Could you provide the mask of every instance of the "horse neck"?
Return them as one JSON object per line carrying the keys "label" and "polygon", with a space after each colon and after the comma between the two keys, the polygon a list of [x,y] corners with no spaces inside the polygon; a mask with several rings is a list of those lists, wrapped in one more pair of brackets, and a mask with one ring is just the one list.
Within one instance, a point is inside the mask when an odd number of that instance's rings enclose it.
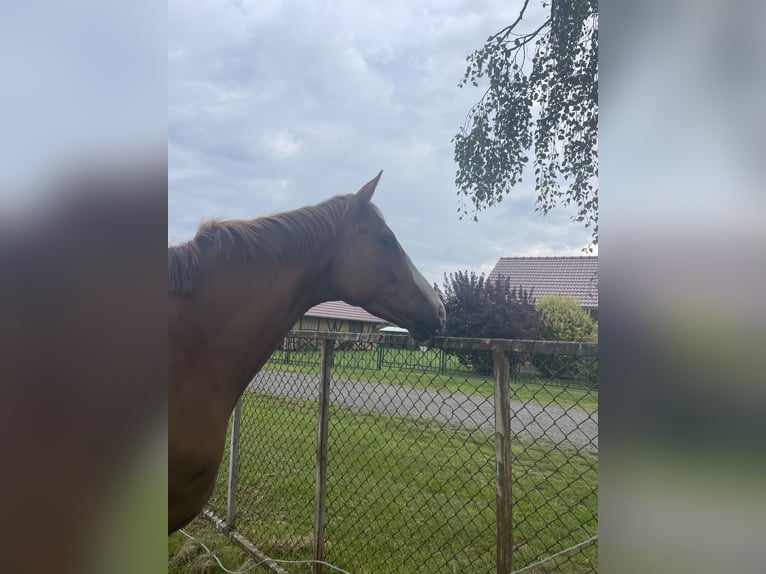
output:
{"label": "horse neck", "polygon": [[326,264],[321,257],[308,264],[283,265],[267,260],[256,265],[232,262],[211,271],[211,279],[200,294],[196,311],[201,317],[198,325],[197,352],[204,359],[196,361],[194,369],[205,377],[204,385],[216,384],[227,408],[231,408],[252,379],[287,333],[310,307],[333,297],[323,286]]}

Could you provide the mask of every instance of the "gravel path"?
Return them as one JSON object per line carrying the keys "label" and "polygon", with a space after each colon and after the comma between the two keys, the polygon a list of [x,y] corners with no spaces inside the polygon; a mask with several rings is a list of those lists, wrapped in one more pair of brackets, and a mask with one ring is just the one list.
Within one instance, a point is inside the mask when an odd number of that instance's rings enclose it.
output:
{"label": "gravel path", "polygon": [[[330,404],[347,406],[392,416],[403,416],[438,421],[461,427],[477,428],[488,435],[494,434],[494,399],[490,397],[452,392],[422,389],[406,386],[332,378]],[[579,407],[544,406],[536,403],[511,401],[511,425],[513,434],[535,438],[544,437],[557,444],[564,444],[595,453],[598,449],[598,414]],[[319,376],[299,373],[267,371],[260,371],[248,389],[310,401],[318,400]]]}

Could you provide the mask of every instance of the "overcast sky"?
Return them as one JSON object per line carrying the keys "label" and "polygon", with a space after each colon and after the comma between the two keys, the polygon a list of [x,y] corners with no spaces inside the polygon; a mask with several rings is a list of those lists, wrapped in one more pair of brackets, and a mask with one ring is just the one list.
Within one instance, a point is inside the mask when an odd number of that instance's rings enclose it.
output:
{"label": "overcast sky", "polygon": [[251,218],[316,203],[334,195],[354,192],[381,169],[385,172],[374,197],[406,251],[427,278],[441,285],[443,273],[464,269],[488,272],[500,256],[579,255],[590,238],[589,231],[570,221],[571,211],[558,208],[545,217],[534,212],[534,187],[527,181],[499,206],[479,215],[479,222],[459,220],[451,139],[481,92],[456,86],[465,71],[465,56],[517,16],[519,3],[503,0],[357,1],[237,1],[209,0],[201,2],[170,1],[168,19],[168,241],[173,244],[191,239],[201,219],[214,217]]}

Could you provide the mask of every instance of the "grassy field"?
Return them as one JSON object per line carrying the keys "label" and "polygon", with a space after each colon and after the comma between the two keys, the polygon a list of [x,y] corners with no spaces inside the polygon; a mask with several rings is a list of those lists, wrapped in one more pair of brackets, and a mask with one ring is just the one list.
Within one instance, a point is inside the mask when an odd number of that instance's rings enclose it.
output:
{"label": "grassy field", "polygon": [[[179,531],[168,537],[168,559],[167,570],[168,574],[198,574],[219,573],[223,572],[214,559],[200,544],[189,539]],[[209,522],[202,518],[197,518],[182,530],[204,543],[219,559],[226,568],[235,571],[250,571],[256,564],[255,560],[230,542],[227,537],[217,531]],[[264,572],[267,570],[259,569],[254,571]]]}
{"label": "grassy field", "polygon": [[[356,412],[344,407],[333,407],[330,425],[326,560],[354,573],[438,572],[484,573],[494,571],[495,551],[494,438],[436,423]],[[302,560],[311,556],[317,413],[317,405],[247,392],[243,404],[240,467],[238,530],[271,557]],[[586,539],[597,530],[597,459],[517,440],[513,446],[514,508],[514,555],[517,568]],[[169,572],[190,572],[194,561],[206,560],[179,533],[169,538]],[[593,545],[547,565],[545,572],[595,572],[597,548]],[[210,506],[221,516],[225,511],[225,471],[220,477]],[[221,542],[226,566],[240,571],[247,560],[240,553]],[[308,566],[284,566],[292,573],[309,572]]]}
{"label": "grassy field", "polygon": [[[489,396],[493,395],[493,383],[491,378],[474,375],[463,367],[455,356],[447,355],[444,375],[440,373],[441,349],[418,350],[387,348],[381,366],[377,351],[346,350],[334,351],[333,377],[405,385],[412,387]],[[598,409],[598,391],[581,388],[582,382],[542,379],[538,374],[520,373],[511,378],[511,399],[564,406],[577,406],[591,410]],[[311,368],[319,373],[320,357],[318,352],[285,352],[277,351],[263,369],[299,372],[305,372]]]}

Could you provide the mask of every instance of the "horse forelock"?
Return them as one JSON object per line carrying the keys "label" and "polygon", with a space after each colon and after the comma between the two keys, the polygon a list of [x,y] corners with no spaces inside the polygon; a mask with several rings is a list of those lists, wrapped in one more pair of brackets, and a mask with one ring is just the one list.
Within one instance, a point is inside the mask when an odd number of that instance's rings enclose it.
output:
{"label": "horse forelock", "polygon": [[[266,259],[287,264],[308,260],[331,239],[337,236],[345,218],[352,196],[337,196],[317,205],[250,220],[230,220],[216,219],[202,222],[194,239],[184,244],[168,248],[168,269],[169,291],[173,295],[187,296],[192,293],[201,258],[200,243],[206,243],[213,254],[229,260],[240,258],[251,260]],[[370,204],[377,215],[382,216],[377,208]]]}
{"label": "horse forelock", "polygon": [[384,223],[385,221],[385,217],[377,206],[371,203],[367,204],[376,216],[377,215]]}

